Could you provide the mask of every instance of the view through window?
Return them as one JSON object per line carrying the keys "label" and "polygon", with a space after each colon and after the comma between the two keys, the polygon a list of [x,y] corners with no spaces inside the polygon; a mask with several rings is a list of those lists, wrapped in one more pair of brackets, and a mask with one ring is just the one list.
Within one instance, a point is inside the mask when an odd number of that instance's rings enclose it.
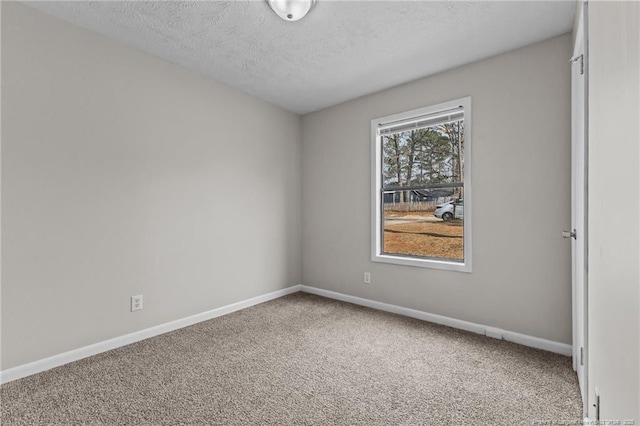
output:
{"label": "view through window", "polygon": [[379,151],[375,158],[379,162],[378,206],[379,210],[379,253],[384,255],[464,263],[465,259],[465,134],[465,107],[460,105],[419,115],[410,115],[385,123],[378,124],[376,147]]}

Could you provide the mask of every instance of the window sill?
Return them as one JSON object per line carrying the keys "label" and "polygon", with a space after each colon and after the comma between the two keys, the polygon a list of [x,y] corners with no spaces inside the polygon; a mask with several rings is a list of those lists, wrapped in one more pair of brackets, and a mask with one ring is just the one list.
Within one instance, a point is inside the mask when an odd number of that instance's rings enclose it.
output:
{"label": "window sill", "polygon": [[432,259],[423,259],[408,257],[397,256],[382,254],[372,255],[372,261],[377,262],[394,264],[408,266],[436,269],[470,273],[472,271],[470,262],[465,263],[452,261]]}

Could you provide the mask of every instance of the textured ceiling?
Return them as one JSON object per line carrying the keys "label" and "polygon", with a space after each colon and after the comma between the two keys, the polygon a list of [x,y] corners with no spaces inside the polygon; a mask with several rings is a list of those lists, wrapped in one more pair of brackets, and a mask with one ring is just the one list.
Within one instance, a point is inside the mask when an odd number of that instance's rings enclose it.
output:
{"label": "textured ceiling", "polygon": [[286,22],[277,17],[264,1],[52,1],[27,3],[63,19],[138,48],[169,61],[198,71],[216,80],[297,113],[306,113],[526,45],[571,31],[576,1],[471,1],[337,1],[319,0],[309,15],[299,22]]}

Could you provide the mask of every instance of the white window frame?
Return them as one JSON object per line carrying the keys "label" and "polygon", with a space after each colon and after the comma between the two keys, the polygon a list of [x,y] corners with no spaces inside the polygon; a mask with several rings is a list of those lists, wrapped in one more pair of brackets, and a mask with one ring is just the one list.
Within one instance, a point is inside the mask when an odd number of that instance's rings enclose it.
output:
{"label": "white window frame", "polygon": [[[472,198],[471,177],[472,120],[471,97],[467,97],[387,116],[378,118],[371,121],[371,181],[372,186],[371,207],[371,239],[372,261],[377,262],[463,272],[472,272]],[[465,144],[463,156],[464,162],[464,215],[463,232],[464,262],[459,262],[451,260],[422,257],[405,256],[383,253],[381,245],[382,239],[381,232],[382,210],[381,206],[382,170],[382,138],[378,131],[380,124],[409,119],[453,109],[462,106],[464,110],[464,140]]]}

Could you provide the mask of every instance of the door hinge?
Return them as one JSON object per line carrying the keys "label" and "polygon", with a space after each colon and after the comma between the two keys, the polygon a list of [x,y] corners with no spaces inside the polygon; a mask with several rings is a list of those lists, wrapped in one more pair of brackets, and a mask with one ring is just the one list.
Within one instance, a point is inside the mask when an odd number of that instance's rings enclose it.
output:
{"label": "door hinge", "polygon": [[580,74],[583,75],[584,73],[584,55],[582,54],[580,55],[572,58],[571,57],[570,62],[574,63],[572,62],[580,61]]}
{"label": "door hinge", "polygon": [[582,346],[580,349],[580,365],[583,366],[584,364],[584,349]]}
{"label": "door hinge", "polygon": [[593,406],[595,409],[595,418],[596,424],[599,424],[600,420],[600,396],[597,388],[595,388],[595,404],[594,402]]}

